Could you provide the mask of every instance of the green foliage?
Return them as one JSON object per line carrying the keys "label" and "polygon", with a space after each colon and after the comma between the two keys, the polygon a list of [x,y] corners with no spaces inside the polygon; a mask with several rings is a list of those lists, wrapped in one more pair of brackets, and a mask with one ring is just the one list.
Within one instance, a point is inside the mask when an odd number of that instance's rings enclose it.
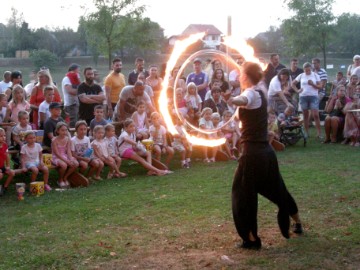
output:
{"label": "green foliage", "polygon": [[332,44],[333,51],[350,53],[352,55],[359,53],[360,43],[360,15],[354,14],[345,13],[340,15],[337,19],[337,23],[335,29],[334,41]]}
{"label": "green foliage", "polygon": [[290,11],[294,12],[294,16],[283,21],[283,28],[285,40],[288,50],[294,55],[298,55],[308,53],[315,53],[322,52],[324,59],[324,65],[326,65],[326,54],[331,37],[331,35],[334,31],[334,25],[335,17],[332,12],[332,5],[335,0],[285,0]]}
{"label": "green foliage", "polygon": [[56,65],[58,62],[58,57],[54,54],[47,50],[42,49],[40,50],[35,50],[30,53],[30,58],[33,63],[35,68],[38,69],[43,66],[46,66],[51,69],[56,66]]}

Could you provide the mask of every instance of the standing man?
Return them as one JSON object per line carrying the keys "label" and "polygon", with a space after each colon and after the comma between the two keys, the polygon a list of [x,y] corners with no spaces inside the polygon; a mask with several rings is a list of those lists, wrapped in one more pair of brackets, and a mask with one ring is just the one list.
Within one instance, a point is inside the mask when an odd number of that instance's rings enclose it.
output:
{"label": "standing man", "polygon": [[93,118],[94,107],[97,105],[101,105],[105,99],[105,95],[103,93],[101,86],[94,81],[94,70],[90,67],[86,67],[84,70],[85,81],[80,84],[78,88],[79,108],[79,119],[85,120],[89,127],[90,126],[90,122]]}
{"label": "standing man", "polygon": [[[304,72],[304,70],[303,69],[298,67],[298,59],[294,58],[292,60],[291,58],[290,65],[289,73],[290,75],[291,81],[295,80],[296,77]],[[293,98],[297,101],[298,99],[296,93],[292,88],[289,90],[292,95]],[[300,82],[295,86],[299,89],[301,88],[300,86]]]}
{"label": "standing man", "polygon": [[120,98],[115,108],[114,121],[118,121],[123,122],[126,118],[130,118],[135,111],[136,111],[138,102],[141,101],[145,102],[146,106],[150,113],[155,110],[152,104],[149,95],[145,91],[145,86],[142,81],[138,81],[133,85],[128,85],[122,90],[120,94]]}
{"label": "standing man", "polygon": [[125,87],[126,83],[125,82],[125,76],[121,73],[122,69],[122,60],[119,58],[115,58],[112,62],[113,66],[112,67],[112,72],[110,72],[108,76],[105,78],[104,83],[106,100],[108,117],[112,117],[114,108],[115,108],[116,104],[118,101],[121,90]]}
{"label": "standing man", "polygon": [[202,71],[202,65],[201,67],[202,62],[200,58],[195,58],[193,62],[193,67],[194,71],[187,76],[186,82],[187,86],[190,82],[194,82],[198,89],[198,93],[203,103],[205,101],[205,97],[208,90],[208,77],[206,73]]}
{"label": "standing man", "polygon": [[327,73],[323,68],[322,70],[320,63],[320,59],[318,58],[313,58],[312,60],[313,70],[315,73],[319,75],[321,82],[321,90],[320,88],[318,94],[319,100],[319,104],[326,94],[325,88],[327,83],[328,78]]}
{"label": "standing man", "polygon": [[145,62],[143,58],[138,57],[135,61],[135,68],[130,74],[129,72],[128,80],[128,84],[130,85],[134,85],[137,80],[138,76],[140,72],[144,72],[145,74],[145,78],[149,77],[149,72],[144,69]]}
{"label": "standing man", "polygon": [[78,95],[78,89],[77,89],[81,82],[79,73],[80,71],[80,65],[73,63],[68,67],[68,72],[65,76],[62,81],[62,90],[64,98],[64,109],[65,113],[69,116],[70,120],[69,127],[74,128],[78,118],[79,106]]}
{"label": "standing man", "polygon": [[265,81],[267,88],[269,88],[270,82],[273,77],[276,76],[281,69],[286,68],[286,66],[280,63],[279,55],[277,54],[271,54],[270,58],[270,62],[264,72],[265,77]]}

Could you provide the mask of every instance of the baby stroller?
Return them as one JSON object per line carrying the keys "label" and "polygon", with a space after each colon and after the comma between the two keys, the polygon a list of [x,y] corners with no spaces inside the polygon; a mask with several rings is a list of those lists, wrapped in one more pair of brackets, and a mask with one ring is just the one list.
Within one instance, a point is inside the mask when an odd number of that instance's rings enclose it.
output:
{"label": "baby stroller", "polygon": [[299,117],[287,117],[283,114],[279,114],[278,118],[278,122],[280,137],[280,142],[281,142],[287,146],[290,145],[295,145],[298,141],[302,139],[304,147],[306,146],[307,140],[304,129],[303,124],[301,120],[299,120]]}

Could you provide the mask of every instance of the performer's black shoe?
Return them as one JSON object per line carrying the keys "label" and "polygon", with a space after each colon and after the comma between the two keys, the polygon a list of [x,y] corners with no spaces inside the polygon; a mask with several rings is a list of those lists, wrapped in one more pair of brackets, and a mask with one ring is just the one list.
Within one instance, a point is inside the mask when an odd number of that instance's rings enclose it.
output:
{"label": "performer's black shoe", "polygon": [[254,241],[244,241],[241,243],[237,243],[236,246],[237,248],[250,249],[255,250],[259,250],[261,247],[261,240],[258,236],[257,239]]}
{"label": "performer's black shoe", "polygon": [[293,232],[296,234],[302,234],[303,232],[303,228],[301,223],[297,223],[293,224]]}

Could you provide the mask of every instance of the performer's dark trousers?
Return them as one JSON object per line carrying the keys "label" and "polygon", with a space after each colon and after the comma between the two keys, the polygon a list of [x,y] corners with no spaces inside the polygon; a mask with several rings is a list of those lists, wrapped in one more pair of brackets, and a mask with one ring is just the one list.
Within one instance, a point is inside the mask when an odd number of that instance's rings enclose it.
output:
{"label": "performer's dark trousers", "polygon": [[257,223],[258,193],[262,195],[277,205],[279,209],[278,216],[278,221],[281,231],[289,232],[290,220],[289,216],[296,214],[298,210],[297,206],[293,198],[287,190],[279,170],[276,154],[272,148],[268,143],[244,143],[243,144],[243,153],[239,160],[239,164],[235,173],[232,190],[232,206],[234,222],[238,233],[244,241],[249,241],[249,235],[250,231],[256,239],[257,235]]}

